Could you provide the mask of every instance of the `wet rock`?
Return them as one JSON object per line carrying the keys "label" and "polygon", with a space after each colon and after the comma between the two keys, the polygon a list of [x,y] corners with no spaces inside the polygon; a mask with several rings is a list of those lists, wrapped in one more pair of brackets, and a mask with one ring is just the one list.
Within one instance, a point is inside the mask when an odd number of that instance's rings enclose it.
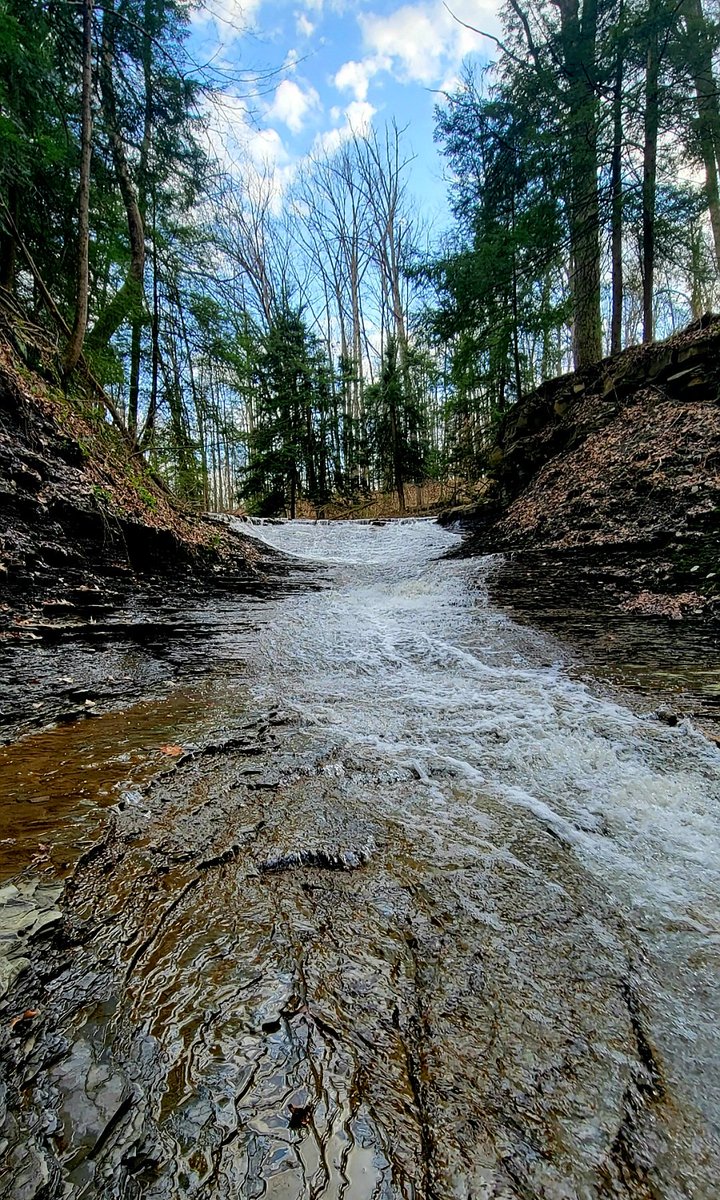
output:
{"label": "wet rock", "polygon": [[56,905],[63,891],[62,885],[42,883],[37,880],[6,884],[0,890],[0,998],[6,994],[23,970],[29,965],[32,940],[50,927],[62,922],[62,913]]}
{"label": "wet rock", "polygon": [[269,858],[258,865],[262,873],[280,873],[303,867],[316,868],[322,870],[351,871],[359,869],[370,861],[372,854],[371,850],[364,848],[360,849],[331,850],[323,849],[304,849]]}
{"label": "wet rock", "polygon": [[73,1047],[70,1055],[49,1071],[48,1078],[60,1094],[59,1113],[63,1131],[60,1138],[66,1160],[74,1168],[91,1153],[97,1153],[100,1142],[106,1142],[111,1132],[129,1111],[133,1090],[127,1076],[116,1066],[97,1061],[94,1048],[88,1041],[80,1040]]}

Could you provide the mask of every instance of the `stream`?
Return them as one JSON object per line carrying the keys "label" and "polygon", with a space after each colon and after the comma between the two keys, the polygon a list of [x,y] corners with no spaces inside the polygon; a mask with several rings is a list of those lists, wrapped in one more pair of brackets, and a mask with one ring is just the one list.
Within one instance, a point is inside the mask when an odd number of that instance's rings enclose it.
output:
{"label": "stream", "polygon": [[[0,1197],[24,1200],[59,1198],[257,1200],[595,1200],[716,1200],[720,1185],[720,750],[686,719],[669,728],[623,693],[578,677],[554,639],[515,622],[487,599],[492,560],[444,560],[457,535],[426,519],[388,522],[238,522],[238,527],[314,571],[274,598],[228,600],[185,617],[187,653],[164,694],[71,725],[33,733],[0,755],[6,815],[0,830],[0,986],[3,980]],[[114,650],[117,678],[137,666]]]}

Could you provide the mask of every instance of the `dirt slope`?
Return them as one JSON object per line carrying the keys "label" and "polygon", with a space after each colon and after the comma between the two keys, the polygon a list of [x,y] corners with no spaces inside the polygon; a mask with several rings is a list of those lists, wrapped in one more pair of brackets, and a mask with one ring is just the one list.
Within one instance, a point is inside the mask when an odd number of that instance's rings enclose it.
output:
{"label": "dirt slope", "polygon": [[720,515],[720,317],[707,316],[666,342],[633,348],[588,370],[550,381],[516,405],[502,419],[490,457],[491,473],[486,501],[465,518],[471,527],[465,553],[511,552],[535,574],[564,587],[570,575],[602,600],[629,611],[674,617],[690,614],[713,617],[720,609],[720,567],[717,556]]}
{"label": "dirt slope", "polygon": [[60,388],[28,369],[5,337],[0,324],[0,629],[8,636],[21,636],[17,619],[97,618],[111,610],[116,598],[131,591],[139,579],[176,577],[199,585],[215,579],[239,587],[260,582],[263,570],[257,543],[238,537],[221,524],[183,509],[174,502],[100,412],[65,395]]}

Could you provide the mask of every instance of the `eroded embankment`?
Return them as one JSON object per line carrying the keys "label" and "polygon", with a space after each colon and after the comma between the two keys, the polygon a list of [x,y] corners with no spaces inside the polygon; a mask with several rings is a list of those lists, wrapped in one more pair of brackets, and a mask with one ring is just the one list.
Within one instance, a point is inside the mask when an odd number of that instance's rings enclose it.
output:
{"label": "eroded embankment", "polygon": [[665,342],[630,349],[581,372],[547,382],[508,411],[500,423],[490,455],[487,499],[470,514],[453,514],[465,520],[469,532],[465,553],[512,552],[516,566],[511,584],[516,605],[529,608],[545,597],[549,608],[569,607],[568,597],[578,606],[673,619],[688,618],[717,626],[720,603],[719,547],[720,543],[720,317],[707,317]]}
{"label": "eroded embankment", "polygon": [[140,453],[111,427],[91,397],[72,399],[55,385],[24,367],[6,339],[0,322],[0,638],[14,641],[53,636],[58,627],[98,625],[124,606],[137,591],[152,594],[158,602],[179,583],[186,595],[209,589],[258,590],[274,570],[273,556],[242,534],[180,506],[148,469]]}

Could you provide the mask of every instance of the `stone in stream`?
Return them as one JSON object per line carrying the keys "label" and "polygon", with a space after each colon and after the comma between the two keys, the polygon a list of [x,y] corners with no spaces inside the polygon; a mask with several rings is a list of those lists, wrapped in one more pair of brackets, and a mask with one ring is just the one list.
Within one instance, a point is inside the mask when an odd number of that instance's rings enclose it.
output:
{"label": "stone in stream", "polygon": [[261,863],[259,868],[262,873],[278,873],[292,870],[299,867],[311,867],[325,870],[354,871],[369,862],[372,852],[370,848],[336,850],[306,848],[269,858]]}

